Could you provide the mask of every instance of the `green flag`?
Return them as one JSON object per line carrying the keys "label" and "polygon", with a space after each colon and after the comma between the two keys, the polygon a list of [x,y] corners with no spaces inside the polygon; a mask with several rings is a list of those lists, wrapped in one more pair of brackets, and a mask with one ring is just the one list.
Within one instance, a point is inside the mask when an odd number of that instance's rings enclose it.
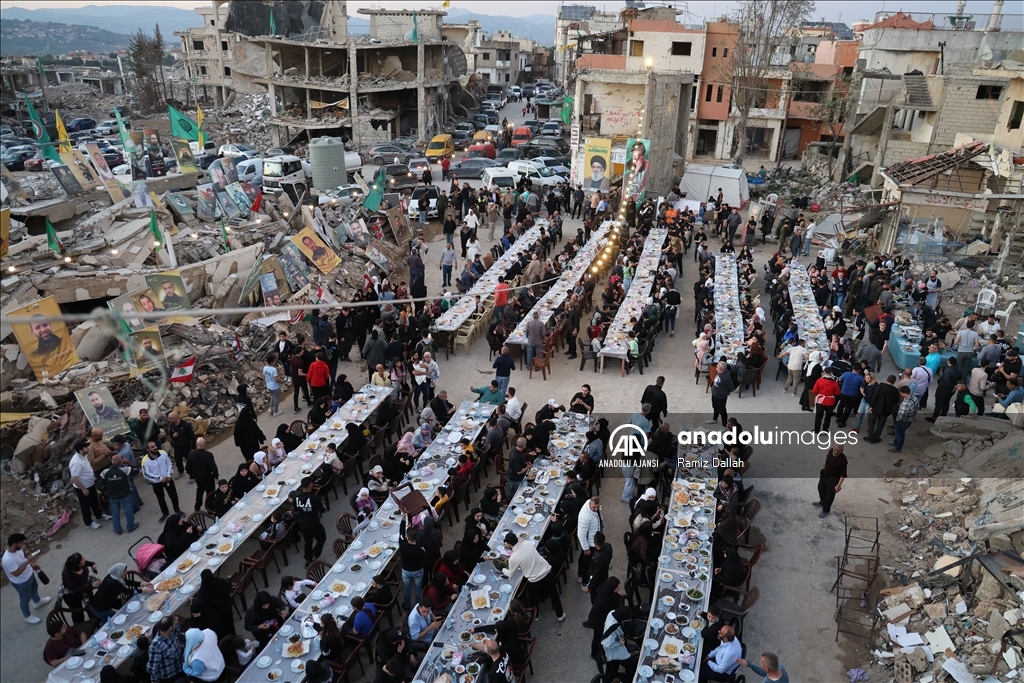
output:
{"label": "green flag", "polygon": [[222,243],[226,251],[230,251],[230,247],[228,237],[228,233],[223,217],[220,220],[221,233]]}
{"label": "green flag", "polygon": [[414,42],[418,42],[419,38],[418,33],[418,15],[415,11],[413,14],[413,29],[411,39]]}
{"label": "green flag", "polygon": [[118,124],[119,134],[125,155],[125,161],[128,162],[136,157],[138,153],[138,149],[134,141],[128,132],[124,124],[119,111],[115,108],[114,112]]}
{"label": "green flag", "polygon": [[277,31],[276,24],[273,12],[271,9],[269,21],[270,35],[276,35]]}
{"label": "green flag", "polygon": [[566,96],[564,97],[563,106],[561,112],[561,120],[564,125],[569,125],[571,118],[574,105],[574,98]]}
{"label": "green flag", "polygon": [[44,157],[59,163],[62,163],[59,155],[55,147],[51,142],[50,138],[39,116],[26,93],[25,98],[26,109],[30,119],[35,136],[42,150]]}
{"label": "green flag", "polygon": [[163,236],[159,226],[158,220],[154,210],[151,210],[149,232],[153,235],[156,248],[160,248],[163,244]]}
{"label": "green flag", "polygon": [[47,246],[59,255],[64,255],[65,251],[65,248],[55,229],[47,217],[45,219],[47,242]]}
{"label": "green flag", "polygon": [[198,133],[199,127],[196,123],[172,106],[168,106],[168,113],[170,121],[171,133],[172,137],[192,141],[198,141]]}

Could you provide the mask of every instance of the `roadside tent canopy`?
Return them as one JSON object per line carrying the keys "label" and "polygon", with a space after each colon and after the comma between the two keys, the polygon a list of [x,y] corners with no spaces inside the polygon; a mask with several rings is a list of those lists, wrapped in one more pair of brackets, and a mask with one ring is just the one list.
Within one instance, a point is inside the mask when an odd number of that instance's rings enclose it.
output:
{"label": "roadside tent canopy", "polygon": [[693,199],[704,202],[709,196],[717,196],[718,188],[722,188],[724,201],[731,206],[744,206],[749,200],[749,192],[746,174],[743,168],[737,165],[720,166],[689,163],[686,168],[680,182],[680,189],[687,192],[687,199]]}

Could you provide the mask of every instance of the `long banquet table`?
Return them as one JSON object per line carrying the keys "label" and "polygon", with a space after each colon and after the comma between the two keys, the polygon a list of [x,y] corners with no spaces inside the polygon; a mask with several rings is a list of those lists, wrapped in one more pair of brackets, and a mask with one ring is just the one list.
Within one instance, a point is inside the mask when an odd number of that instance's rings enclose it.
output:
{"label": "long banquet table", "polygon": [[[305,669],[305,663],[320,656],[319,641],[312,623],[319,623],[323,614],[331,614],[342,624],[351,612],[351,599],[357,595],[365,598],[370,589],[370,580],[387,566],[398,550],[401,514],[396,503],[389,496],[323,579],[293,613],[264,650],[256,656],[237,681],[244,682],[263,682],[268,680],[268,674],[276,670],[291,677]],[[464,401],[448,423],[431,443],[418,457],[414,466],[405,479],[429,501],[439,487],[447,478],[447,470],[456,463],[461,452],[460,439],[465,438],[475,441],[496,406],[487,404]],[[304,654],[288,658],[287,646],[296,634]]]}
{"label": "long banquet table", "polygon": [[715,347],[720,353],[724,353],[728,360],[735,360],[743,346],[744,327],[739,297],[737,266],[737,259],[733,253],[721,253],[715,256],[714,298],[716,333],[717,337]]}
{"label": "long banquet table", "polygon": [[506,340],[507,344],[526,345],[525,326],[532,318],[532,311],[539,311],[541,322],[548,325],[555,311],[567,299],[569,294],[591,266],[605,243],[608,235],[615,223],[611,221],[605,221],[591,236],[590,240],[581,248],[571,263],[562,273],[559,279],[532,308],[530,314],[524,317]]}
{"label": "long banquet table", "polygon": [[644,244],[644,248],[638,261],[630,288],[607,332],[603,348],[598,352],[601,359],[601,368],[603,373],[605,358],[610,357],[619,358],[621,362],[621,375],[626,376],[626,361],[628,354],[628,333],[631,328],[630,319],[634,317],[639,319],[654,284],[661,256],[661,251],[668,234],[667,228],[652,228]]}
{"label": "long banquet table", "polygon": [[[345,426],[348,422],[364,423],[393,389],[367,384],[269,474],[264,481],[235,505],[181,556],[172,560],[152,582],[157,593],[167,595],[157,611],[150,611],[146,605],[152,596],[137,595],[120,609],[83,648],[85,655],[68,661],[53,669],[48,676],[49,683],[93,682],[98,679],[99,670],[106,662],[118,667],[129,658],[134,650],[134,637],[148,632],[162,616],[174,614],[200,586],[200,573],[208,568],[216,572],[248,538],[252,536],[287,499],[288,493],[298,488],[298,481],[324,462],[323,450],[328,442],[339,444],[348,436]],[[96,657],[100,649],[109,652],[104,658]]]}
{"label": "long banquet table", "polygon": [[510,552],[503,547],[503,538],[510,530],[522,540],[539,544],[550,522],[550,512],[556,508],[566,487],[564,472],[571,467],[586,442],[585,434],[591,423],[591,417],[570,412],[563,415],[551,437],[550,457],[537,460],[528,477],[520,486],[491,536],[486,559],[472,570],[469,582],[463,588],[426,654],[414,679],[418,681],[436,681],[446,672],[454,683],[471,683],[477,679],[480,669],[461,662],[474,652],[469,643],[484,641],[483,634],[470,634],[468,629],[497,622],[504,617],[523,580],[521,570],[506,578],[493,564],[492,559],[509,557]]}
{"label": "long banquet table", "polygon": [[791,268],[789,291],[794,313],[793,318],[797,324],[800,337],[806,340],[806,346],[808,351],[828,349],[828,338],[825,332],[824,325],[813,292],[807,271],[801,268]]}
{"label": "long banquet table", "polygon": [[[713,573],[713,534],[716,504],[713,496],[716,480],[711,472],[692,473],[679,468],[673,481],[666,523],[666,531],[657,569],[657,581],[646,630],[640,644],[640,657],[634,681],[638,683],[665,682],[668,674],[674,675],[676,681],[696,681],[702,655],[701,629],[707,624],[697,613],[707,610]],[[699,456],[708,460],[716,454],[712,450]],[[656,670],[655,659],[661,665]]]}
{"label": "long banquet table", "polygon": [[469,318],[476,307],[475,296],[479,295],[484,302],[493,294],[498,282],[498,277],[506,274],[511,265],[541,237],[541,228],[547,225],[546,221],[541,220],[522,235],[484,273],[467,293],[461,296],[456,303],[437,319],[436,328],[440,331],[455,333]]}

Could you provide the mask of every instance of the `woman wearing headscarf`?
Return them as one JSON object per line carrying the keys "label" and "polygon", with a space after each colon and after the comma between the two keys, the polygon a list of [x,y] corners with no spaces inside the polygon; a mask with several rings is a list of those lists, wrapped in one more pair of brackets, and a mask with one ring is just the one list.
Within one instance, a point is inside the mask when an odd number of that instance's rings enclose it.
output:
{"label": "woman wearing headscarf", "polygon": [[592,640],[591,655],[595,660],[599,657],[604,623],[607,615],[620,606],[622,600],[620,579],[613,576],[605,580],[595,591],[591,610],[585,625],[595,630]]}
{"label": "woman wearing headscarf", "polygon": [[186,551],[192,543],[199,539],[200,533],[196,527],[187,523],[186,519],[182,513],[175,513],[166,520],[164,528],[157,541],[160,545],[164,545],[164,552],[169,564]]}
{"label": "woman wearing headscarf", "polygon": [[460,562],[462,566],[468,568],[475,567],[480,561],[483,554],[487,549],[487,544],[480,533],[474,526],[465,530],[460,551]]}
{"label": "woman wearing headscarf", "polygon": [[267,461],[272,468],[284,461],[287,457],[288,452],[281,439],[274,437],[271,442],[271,446],[267,452]]}
{"label": "woman wearing headscarf", "polygon": [[371,495],[378,503],[386,497],[390,489],[390,484],[383,474],[383,468],[379,465],[375,465],[365,476],[364,481],[365,487],[370,491]]}
{"label": "woman wearing headscarf", "polygon": [[383,471],[384,477],[389,481],[396,485],[402,482],[406,475],[412,468],[413,462],[411,454],[400,452],[396,449],[392,452],[390,448],[385,451],[381,464]]}
{"label": "woman wearing headscarf", "polygon": [[468,529],[472,527],[478,530],[485,539],[490,536],[492,528],[487,522],[480,507],[474,507],[471,510],[465,522],[465,528]]}
{"label": "woman wearing headscarf", "polygon": [[413,441],[415,433],[414,428],[410,427],[405,430],[405,431],[396,448],[396,453],[403,453],[412,456],[416,456],[416,449]]}
{"label": "woman wearing headscarf", "polygon": [[633,610],[627,606],[620,606],[606,616],[602,634],[601,645],[604,651],[606,663],[605,678],[610,681],[614,679],[620,668],[625,669],[625,674],[619,680],[632,680],[638,663],[638,650],[634,644],[626,640],[625,627],[627,622],[633,620]]}
{"label": "woman wearing headscarf", "polygon": [[697,372],[703,374],[707,373],[709,363],[711,359],[709,351],[710,345],[707,333],[701,332],[699,336],[693,343],[695,350],[695,368]]}
{"label": "woman wearing headscarf", "polygon": [[118,673],[114,666],[108,664],[103,667],[100,672],[100,683],[129,683],[134,680],[133,678],[124,676]]}
{"label": "woman wearing headscarf", "polygon": [[354,500],[354,507],[357,519],[361,523],[364,521],[368,522],[372,515],[379,508],[376,502],[372,497],[368,488],[364,487],[358,491]]}
{"label": "woman wearing headscarf", "polygon": [[265,647],[287,618],[288,614],[287,607],[284,602],[264,591],[260,591],[246,614],[244,627],[259,641],[261,648]]}
{"label": "woman wearing headscarf", "polygon": [[[85,559],[82,553],[72,553],[67,559],[62,572],[63,599],[67,606],[74,609],[83,609],[84,602],[100,584],[101,580],[91,575],[89,570],[96,571],[96,564]],[[74,612],[74,621],[80,622],[85,621],[84,612]]]}
{"label": "woman wearing headscarf", "polygon": [[234,429],[234,443],[240,450],[246,461],[251,460],[253,456],[267,439],[259,427],[255,408],[251,399],[248,395],[246,385],[239,384],[236,399],[236,407],[239,413]]}
{"label": "woman wearing headscarf", "polygon": [[232,477],[229,483],[229,487],[232,497],[237,499],[241,498],[256,487],[259,483],[260,479],[254,475],[250,469],[249,463],[244,463],[239,465],[236,475]]}
{"label": "woman wearing headscarf", "polygon": [[503,652],[507,653],[511,664],[516,667],[524,665],[526,661],[526,654],[518,633],[528,631],[531,624],[529,616],[518,599],[511,601],[507,612],[501,620],[493,624],[483,625],[469,629],[471,633],[494,633],[497,641]]}
{"label": "woman wearing headscarf", "polygon": [[183,654],[183,672],[189,676],[191,681],[202,681],[211,682],[219,679],[225,668],[225,659],[218,647],[218,640],[217,635],[212,629],[203,629],[193,628],[186,631],[185,638],[185,648]]}
{"label": "woman wearing headscarf", "polygon": [[185,622],[184,626],[185,630],[192,629],[197,629],[201,630],[209,628],[216,631],[220,626],[220,617],[214,613],[214,610],[202,600],[194,597],[190,602],[189,610],[190,616]]}
{"label": "woman wearing headscarf", "polygon": [[443,554],[440,566],[438,571],[446,576],[449,582],[457,586],[461,586],[465,584],[468,579],[468,573],[464,570],[459,562],[459,554],[454,550],[448,550]]}
{"label": "woman wearing headscarf", "polygon": [[210,569],[204,569],[201,573],[201,583],[195,597],[196,600],[202,600],[209,608],[212,613],[218,617],[219,626],[213,629],[222,637],[236,634],[235,630],[231,592],[231,585],[227,580],[216,577]]}
{"label": "woman wearing headscarf", "polygon": [[492,527],[496,525],[500,520],[502,515],[501,506],[501,488],[486,488],[480,504],[480,509],[488,523]]}
{"label": "woman wearing headscarf", "polygon": [[364,433],[361,423],[349,422],[345,426],[348,435],[343,447],[343,453],[351,455],[357,455],[366,444],[368,440]]}
{"label": "woman wearing headscarf", "polygon": [[89,610],[102,621],[113,615],[133,594],[124,581],[123,575],[127,568],[127,564],[119,563],[112,566],[92,596],[89,606]]}
{"label": "woman wearing headscarf", "polygon": [[289,431],[289,425],[283,423],[277,428],[275,438],[281,441],[286,451],[289,452],[295,451],[301,444],[302,440]]}
{"label": "woman wearing headscarf", "polygon": [[631,537],[628,549],[628,555],[632,565],[640,564],[645,568],[654,566],[660,549],[657,544],[653,542],[653,525],[651,520],[644,519],[633,533]]}
{"label": "woman wearing headscarf", "polygon": [[340,374],[336,380],[333,394],[333,398],[343,404],[347,403],[353,396],[355,391],[352,385],[348,380],[346,374]]}
{"label": "woman wearing headscarf", "polygon": [[713,603],[723,596],[725,587],[736,587],[743,583],[746,576],[746,569],[734,545],[721,544],[715,548],[714,574],[712,578],[711,601]]}
{"label": "woman wearing headscarf", "polygon": [[262,480],[266,476],[270,469],[267,459],[267,453],[262,450],[258,450],[254,455],[249,469],[256,478]]}
{"label": "woman wearing headscarf", "polygon": [[420,413],[420,422],[429,425],[432,433],[436,433],[440,429],[440,425],[432,409],[427,405]]}

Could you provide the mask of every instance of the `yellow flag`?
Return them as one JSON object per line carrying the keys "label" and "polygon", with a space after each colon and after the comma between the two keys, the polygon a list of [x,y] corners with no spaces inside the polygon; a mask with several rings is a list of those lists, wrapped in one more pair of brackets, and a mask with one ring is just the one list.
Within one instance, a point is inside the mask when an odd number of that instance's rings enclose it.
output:
{"label": "yellow flag", "polygon": [[55,115],[56,127],[58,132],[59,142],[59,153],[68,152],[72,151],[70,140],[63,121],[58,111],[55,110]]}
{"label": "yellow flag", "polygon": [[444,0],[441,5],[442,9],[449,9],[451,5],[451,0]]}
{"label": "yellow flag", "polygon": [[197,102],[197,125],[199,129],[198,132],[198,140],[200,151],[202,152],[204,145],[204,135],[202,131],[202,128],[204,117],[200,107]]}

